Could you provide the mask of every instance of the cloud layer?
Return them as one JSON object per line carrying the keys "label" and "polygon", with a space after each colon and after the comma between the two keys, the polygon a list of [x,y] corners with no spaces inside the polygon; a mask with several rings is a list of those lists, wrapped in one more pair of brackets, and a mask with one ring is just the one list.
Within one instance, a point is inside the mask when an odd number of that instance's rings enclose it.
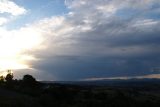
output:
{"label": "cloud layer", "polygon": [[[65,3],[66,6],[70,11],[64,15],[49,17],[34,22],[36,23],[29,24],[22,29],[35,29],[34,33],[35,32],[39,34],[42,40],[41,44],[39,43],[41,49],[37,51],[38,50],[26,51],[30,55],[35,56],[35,58],[40,60],[35,60],[31,62],[33,69],[38,71],[47,75],[40,76],[37,74],[40,79],[57,80],[76,80],[90,78],[101,78],[123,76],[123,77],[132,76],[140,76],[153,74],[150,69],[160,66],[160,56],[159,58],[160,50],[160,35],[159,37],[160,31],[159,27],[160,25],[160,19],[159,15],[160,9],[160,5],[159,0],[115,0],[103,0],[99,1],[95,0],[66,0]],[[0,12],[8,12],[13,15],[17,15],[25,11],[22,7],[20,12],[16,13],[9,11],[4,11],[0,8]],[[1,21],[2,24],[6,22]]]}
{"label": "cloud layer", "polygon": [[25,13],[26,11],[24,8],[19,6],[13,2],[9,0],[1,0],[0,3],[0,13],[7,13],[11,14],[15,16],[20,15]]}

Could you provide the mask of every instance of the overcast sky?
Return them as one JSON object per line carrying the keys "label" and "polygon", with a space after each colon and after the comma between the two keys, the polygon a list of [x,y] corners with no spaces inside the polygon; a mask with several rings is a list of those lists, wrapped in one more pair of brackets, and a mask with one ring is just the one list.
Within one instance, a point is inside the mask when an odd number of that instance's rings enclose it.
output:
{"label": "overcast sky", "polygon": [[9,63],[12,68],[16,67],[21,69],[15,69],[14,72],[16,78],[20,78],[25,73],[31,74],[40,80],[86,80],[112,78],[128,78],[132,77],[143,78],[160,78],[160,71],[152,69],[160,68],[160,0],[0,0],[0,64],[5,66]]}

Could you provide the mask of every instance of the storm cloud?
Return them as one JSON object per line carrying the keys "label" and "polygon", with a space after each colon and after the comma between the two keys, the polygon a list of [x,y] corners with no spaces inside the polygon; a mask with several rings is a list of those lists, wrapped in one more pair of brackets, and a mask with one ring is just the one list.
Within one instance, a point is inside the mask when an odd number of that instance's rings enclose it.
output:
{"label": "storm cloud", "polygon": [[44,48],[40,50],[36,51],[31,51],[30,54],[34,55],[38,60],[32,61],[32,67],[38,71],[43,73],[45,75],[37,77],[40,79],[57,80],[81,80],[94,77],[98,78],[117,77],[121,76],[125,77],[130,76],[140,76],[154,74],[151,70],[156,67],[160,67],[160,56],[159,58],[160,50],[160,27],[160,16],[159,18],[160,10],[160,4],[159,0],[93,0],[66,0],[65,4],[69,11],[67,14],[59,16],[55,16],[48,18],[42,19],[25,27],[30,27],[38,29],[43,37],[44,40],[42,44]]}

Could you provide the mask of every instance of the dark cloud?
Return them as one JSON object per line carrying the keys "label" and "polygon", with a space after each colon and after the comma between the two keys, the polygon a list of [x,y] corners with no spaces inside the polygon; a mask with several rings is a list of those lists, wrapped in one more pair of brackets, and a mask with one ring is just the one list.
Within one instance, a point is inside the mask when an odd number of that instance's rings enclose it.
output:
{"label": "dark cloud", "polygon": [[37,62],[35,66],[34,67],[46,73],[47,74],[53,75],[53,80],[55,76],[57,78],[55,79],[64,80],[78,80],[87,78],[92,77],[108,77],[127,76],[134,76],[141,75],[152,74],[151,69],[160,65],[160,59],[156,59],[156,57],[150,57],[152,58],[146,57],[136,57],[132,58],[120,57],[105,57],[77,56],[56,56],[51,58],[46,59],[43,61]]}
{"label": "dark cloud", "polygon": [[[39,53],[35,53],[36,56],[42,60],[33,62],[33,68],[34,68],[49,75],[48,79],[52,79],[52,76],[58,80],[77,80],[94,77],[104,77],[127,76],[137,76],[141,75],[152,74],[151,69],[155,67],[160,66],[160,60],[159,56],[160,52],[160,35],[159,37],[160,31],[159,26],[160,24],[159,17],[155,17],[158,13],[159,7],[155,4],[159,1],[149,0],[135,0],[133,3],[129,0],[120,1],[114,0],[103,0],[100,2],[96,0],[92,0],[88,1],[81,0],[69,1],[67,0],[66,3],[71,12],[64,16],[63,21],[57,20],[61,18],[59,16],[55,22],[55,18],[46,20],[44,25],[50,26],[42,29],[46,29],[50,33],[45,34],[48,48],[44,51]],[[55,26],[54,23],[61,22]],[[141,5],[144,3],[146,5]]]}

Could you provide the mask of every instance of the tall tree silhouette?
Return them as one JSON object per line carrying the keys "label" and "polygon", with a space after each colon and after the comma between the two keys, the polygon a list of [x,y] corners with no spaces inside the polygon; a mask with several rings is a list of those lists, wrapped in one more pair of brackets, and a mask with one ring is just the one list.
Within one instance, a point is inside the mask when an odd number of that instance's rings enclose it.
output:
{"label": "tall tree silhouette", "polygon": [[5,78],[6,82],[12,82],[13,78],[13,74],[11,70],[6,71],[8,72],[8,73]]}
{"label": "tall tree silhouette", "polygon": [[0,76],[0,84],[4,83],[5,79],[4,76]]}

